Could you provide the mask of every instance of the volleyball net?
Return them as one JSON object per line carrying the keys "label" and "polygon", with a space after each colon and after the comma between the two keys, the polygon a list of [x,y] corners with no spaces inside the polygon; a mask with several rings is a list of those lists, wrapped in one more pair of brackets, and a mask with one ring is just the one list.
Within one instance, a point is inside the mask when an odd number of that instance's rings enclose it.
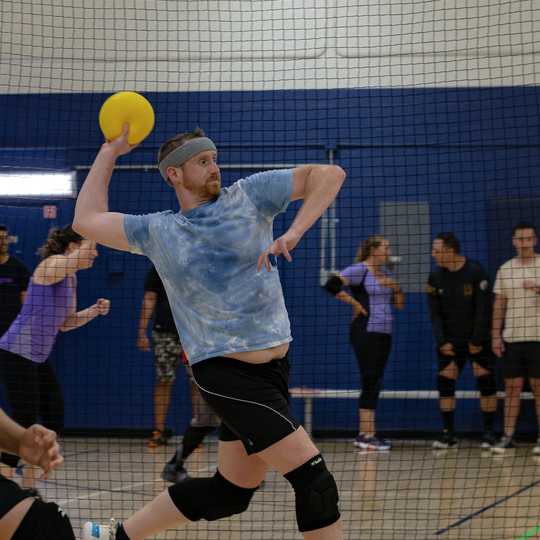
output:
{"label": "volleyball net", "polygon": [[[90,5],[79,0],[15,2],[3,0],[0,26],[0,219],[11,235],[10,253],[33,271],[39,261],[36,252],[51,228],[72,222],[76,197],[103,139],[97,120],[102,102],[121,89],[141,92],[155,108],[155,130],[135,151],[120,159],[110,187],[110,210],[138,214],[179,208],[173,191],[159,176],[156,157],[160,144],[175,134],[201,127],[217,144],[224,187],[257,171],[288,168],[307,163],[338,164],[348,175],[337,200],[294,250],[292,263],[278,262],[294,338],[290,349],[292,408],[321,446],[340,488],[346,538],[379,540],[411,538],[515,539],[538,524],[538,465],[531,453],[538,430],[530,387],[526,387],[516,434],[519,447],[499,459],[479,449],[484,423],[470,361],[459,378],[455,424],[460,449],[437,454],[431,446],[443,429],[437,390],[438,361],[425,286],[434,267],[431,251],[435,235],[452,231],[460,241],[462,254],[483,265],[492,286],[499,267],[515,255],[511,231],[518,222],[540,223],[539,49],[540,9],[533,0],[450,3],[342,0],[96,1]],[[58,338],[48,361],[63,390],[66,464],[51,480],[36,485],[49,498],[61,501],[76,527],[88,519],[126,518],[166,486],[160,475],[193,417],[189,382],[182,364],[177,367],[162,441],[148,449],[156,418],[156,366],[153,352],[141,350],[140,318],[150,261],[140,256],[100,247],[93,268],[78,274],[78,304],[82,309],[102,297],[112,300],[110,313]],[[391,452],[358,451],[351,443],[358,434],[358,399],[362,383],[349,337],[352,309],[321,288],[330,275],[353,265],[360,243],[374,234],[388,239],[392,253],[390,272],[407,297],[403,311],[393,311],[392,346],[377,411],[376,432],[393,443]],[[272,473],[246,515],[161,534],[158,538],[297,538],[293,499],[285,481]],[[215,469],[217,438],[211,433],[184,464],[191,475],[206,476]],[[502,360],[495,361],[499,396],[494,432],[503,430]],[[275,220],[275,236],[290,224],[299,202]],[[152,317],[145,329],[152,350]]]}

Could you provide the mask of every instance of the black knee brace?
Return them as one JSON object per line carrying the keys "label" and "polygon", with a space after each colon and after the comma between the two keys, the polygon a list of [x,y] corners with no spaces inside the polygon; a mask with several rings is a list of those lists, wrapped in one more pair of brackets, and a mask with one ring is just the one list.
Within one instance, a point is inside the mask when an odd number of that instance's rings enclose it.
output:
{"label": "black knee brace", "polygon": [[289,481],[295,491],[296,501],[296,512],[298,527],[301,532],[316,530],[331,525],[339,519],[340,515],[338,507],[339,496],[335,480],[327,468],[321,455],[317,455],[296,469],[286,474],[285,478]]}
{"label": "black knee brace", "polygon": [[252,497],[257,488],[250,489],[237,486],[226,479],[217,471],[212,478],[192,478],[169,487],[168,491],[172,501],[183,515],[191,521],[197,521],[201,519],[212,521],[244,512],[248,507]]}
{"label": "black knee brace", "polygon": [[382,379],[378,378],[368,378],[366,377],[363,379],[362,390],[359,400],[359,409],[366,409],[375,410],[377,406],[379,396],[382,383]]}
{"label": "black knee brace", "polygon": [[437,380],[438,382],[438,386],[439,396],[442,398],[453,397],[455,396],[456,380],[439,375]]}
{"label": "black knee brace", "polygon": [[477,387],[480,392],[481,396],[488,397],[492,396],[496,394],[496,383],[494,374],[490,370],[490,373],[476,378],[477,383]]}
{"label": "black knee brace", "polygon": [[323,287],[325,289],[331,294],[335,296],[342,290],[343,286],[343,282],[340,277],[333,275],[335,276],[330,276]]}

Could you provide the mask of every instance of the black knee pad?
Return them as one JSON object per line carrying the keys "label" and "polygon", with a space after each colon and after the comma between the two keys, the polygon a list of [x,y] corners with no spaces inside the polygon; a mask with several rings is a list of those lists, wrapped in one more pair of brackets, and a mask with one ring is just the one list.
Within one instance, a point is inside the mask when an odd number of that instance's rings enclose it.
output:
{"label": "black knee pad", "polygon": [[227,517],[244,512],[248,507],[252,497],[257,488],[250,489],[237,486],[226,479],[217,471],[212,478],[191,478],[169,487],[168,492],[173,502],[184,516],[191,521],[197,521],[201,519],[212,521]]}
{"label": "black knee pad", "polygon": [[481,396],[488,397],[492,396],[496,394],[496,383],[494,374],[491,371],[490,373],[479,377],[476,379],[477,383],[477,387],[480,392]]}
{"label": "black knee pad", "polygon": [[63,509],[53,502],[46,503],[38,499],[32,505],[23,519],[13,537],[13,540],[75,540],[75,536],[69,519]]}
{"label": "black knee pad", "polygon": [[372,379],[368,378],[364,378],[362,387],[362,391],[359,400],[359,409],[366,409],[375,410],[377,406],[379,396],[382,382],[382,380],[374,378]]}
{"label": "black knee pad", "polygon": [[339,496],[335,480],[327,468],[321,455],[317,455],[296,469],[286,474],[285,478],[289,481],[295,491],[296,503],[296,512],[298,527],[301,532],[316,530],[331,525],[339,519],[340,515],[338,507]]}
{"label": "black knee pad", "polygon": [[437,380],[438,384],[438,388],[439,394],[441,398],[453,397],[455,396],[456,380],[439,375]]}

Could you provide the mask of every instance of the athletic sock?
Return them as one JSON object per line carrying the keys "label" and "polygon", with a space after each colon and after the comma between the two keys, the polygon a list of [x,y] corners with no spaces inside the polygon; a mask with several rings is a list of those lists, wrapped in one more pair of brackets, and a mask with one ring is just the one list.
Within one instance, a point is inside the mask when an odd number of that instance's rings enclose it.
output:
{"label": "athletic sock", "polygon": [[483,415],[484,431],[487,432],[492,432],[493,430],[494,422],[496,414],[495,412],[487,412],[483,411]]}
{"label": "athletic sock", "polygon": [[122,524],[120,523],[117,528],[115,537],[116,539],[117,540],[130,540],[124,529]]}
{"label": "athletic sock", "polygon": [[179,457],[179,450],[176,450],[174,455],[172,457],[167,463],[173,465],[178,463],[181,461]]}
{"label": "athletic sock", "polygon": [[445,431],[452,433],[454,432],[454,411],[442,411],[443,422]]}
{"label": "athletic sock", "polygon": [[205,436],[216,428],[209,426],[199,427],[189,426],[185,432],[183,438],[182,447],[182,451],[180,457],[180,461],[183,463],[193,452],[205,438]]}

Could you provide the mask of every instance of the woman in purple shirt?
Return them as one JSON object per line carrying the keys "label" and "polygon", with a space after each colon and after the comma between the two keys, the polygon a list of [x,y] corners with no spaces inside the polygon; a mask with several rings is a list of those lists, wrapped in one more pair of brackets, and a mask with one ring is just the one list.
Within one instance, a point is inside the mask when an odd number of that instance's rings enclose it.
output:
{"label": "woman in purple shirt", "polygon": [[[59,332],[72,330],[85,324],[99,315],[107,315],[111,303],[102,297],[92,306],[77,312],[76,305],[76,272],[92,267],[97,254],[95,242],[83,239],[68,226],[62,229],[53,229],[39,252],[42,259],[32,275],[21,311],[4,335],[0,339],[0,374],[6,389],[6,396],[11,406],[13,419],[26,428],[37,422],[39,415],[47,427],[59,433],[63,431],[64,409],[62,393],[53,368],[47,360]],[[11,467],[17,467],[18,457],[8,454],[2,454],[0,461]]]}
{"label": "woman in purple shirt", "polygon": [[[388,262],[390,254],[390,243],[382,236],[376,235],[368,238],[363,242],[358,250],[355,263],[342,271],[339,275],[330,278],[325,287],[340,300],[351,305],[353,309],[353,319],[350,331],[350,338],[357,360],[362,380],[362,390],[359,402],[359,434],[354,443],[359,448],[371,450],[390,450],[390,442],[376,438],[375,412],[386,366],[391,349],[392,337],[393,308],[404,309],[405,297],[399,285],[383,268]],[[350,290],[350,294],[341,288],[345,286]]]}

